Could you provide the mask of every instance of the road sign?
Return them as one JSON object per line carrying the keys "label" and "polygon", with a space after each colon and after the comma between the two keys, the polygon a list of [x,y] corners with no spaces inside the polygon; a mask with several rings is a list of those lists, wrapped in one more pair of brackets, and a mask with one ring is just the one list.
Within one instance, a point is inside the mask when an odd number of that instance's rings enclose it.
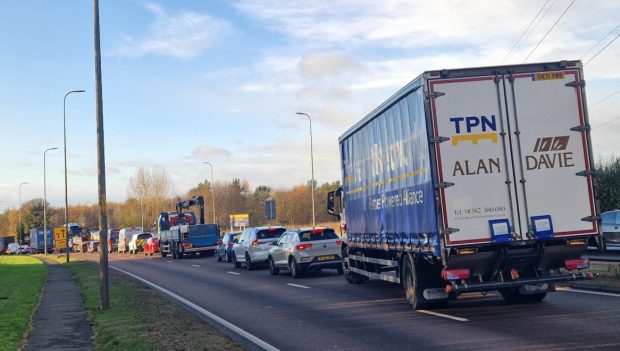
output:
{"label": "road sign", "polygon": [[54,241],[55,249],[59,250],[67,248],[66,247],[66,239],[67,241],[66,228],[64,227],[56,227],[53,229]]}
{"label": "road sign", "polygon": [[248,227],[249,225],[249,214],[234,214],[229,216],[230,220],[230,226],[233,227]]}
{"label": "road sign", "polygon": [[267,200],[264,202],[265,208],[265,217],[270,220],[276,219],[276,204],[275,200]]}

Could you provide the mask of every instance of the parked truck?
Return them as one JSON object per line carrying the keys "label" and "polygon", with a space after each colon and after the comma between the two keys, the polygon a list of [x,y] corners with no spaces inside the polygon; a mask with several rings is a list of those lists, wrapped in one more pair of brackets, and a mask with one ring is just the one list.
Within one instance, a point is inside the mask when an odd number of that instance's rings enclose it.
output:
{"label": "parked truck", "polygon": [[582,257],[589,239],[599,241],[599,214],[592,147],[585,97],[585,83],[580,60],[547,63],[424,72],[339,137],[343,187],[328,194],[328,212],[339,217],[347,238],[342,249],[345,277],[352,284],[371,279],[379,279],[402,284],[407,302],[414,308],[425,304],[444,303],[462,293],[497,291],[509,302],[540,301],[560,282],[593,278],[591,274],[583,271],[590,263]]}
{"label": "parked truck", "polygon": [[[33,253],[45,253],[45,233],[43,227],[37,228],[30,228],[30,246]],[[47,252],[50,253],[54,251],[54,244],[53,227],[47,227]]]}
{"label": "parked truck", "polygon": [[[158,226],[159,249],[161,257],[166,257],[169,253],[175,259],[182,259],[186,254],[195,253],[202,255],[215,254],[220,237],[219,228],[216,224],[205,224],[204,213],[204,200],[202,196],[198,196],[188,200],[179,201],[176,205],[176,212],[168,213],[164,212],[159,215]],[[192,224],[196,217],[194,213],[188,212],[183,214],[183,210],[193,206],[199,206],[199,224]],[[171,225],[171,218],[174,218],[174,225]]]}

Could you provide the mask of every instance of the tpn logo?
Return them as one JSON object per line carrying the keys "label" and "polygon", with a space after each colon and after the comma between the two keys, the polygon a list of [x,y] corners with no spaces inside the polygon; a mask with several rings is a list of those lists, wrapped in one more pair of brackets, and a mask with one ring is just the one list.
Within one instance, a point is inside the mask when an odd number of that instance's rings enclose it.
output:
{"label": "tpn logo", "polygon": [[481,140],[491,140],[492,143],[498,143],[498,138],[496,118],[494,114],[489,117],[482,115],[480,116],[453,117],[448,120],[453,123],[454,127],[455,135],[451,138],[453,146],[457,146],[460,142],[471,141],[474,145],[478,144]]}
{"label": "tpn logo", "polygon": [[567,149],[569,140],[569,136],[558,136],[556,137],[546,137],[538,138],[534,147],[534,152],[543,152],[558,151],[562,151]]}

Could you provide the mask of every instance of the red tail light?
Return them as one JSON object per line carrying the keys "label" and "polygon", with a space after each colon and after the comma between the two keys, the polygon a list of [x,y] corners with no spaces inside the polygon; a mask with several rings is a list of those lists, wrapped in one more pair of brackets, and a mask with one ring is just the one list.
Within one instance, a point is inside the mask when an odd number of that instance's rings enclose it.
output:
{"label": "red tail light", "polygon": [[445,268],[442,272],[442,278],[445,280],[465,280],[470,278],[470,270],[468,269],[459,269],[445,270]]}
{"label": "red tail light", "polygon": [[589,268],[589,260],[587,259],[574,259],[570,260],[565,260],[565,268],[568,270],[582,269]]}
{"label": "red tail light", "polygon": [[229,247],[233,247],[234,243],[232,242],[228,242],[227,245]]}
{"label": "red tail light", "polygon": [[259,244],[259,242],[257,238],[256,240],[252,241],[251,245],[252,244],[254,246],[260,245]]}
{"label": "red tail light", "polygon": [[313,229],[312,228],[311,233],[323,233],[324,231],[324,229],[322,228],[318,229]]}
{"label": "red tail light", "polygon": [[299,251],[307,249],[312,247],[314,245],[310,244],[298,244],[296,247],[297,250]]}
{"label": "red tail light", "polygon": [[337,246],[341,246],[342,245],[342,241],[340,240],[338,240],[335,242]]}
{"label": "red tail light", "polygon": [[221,238],[220,240],[219,238],[216,242],[217,244],[221,244],[222,242]]}
{"label": "red tail light", "polygon": [[269,232],[273,232],[278,230],[278,228],[271,228],[271,226],[268,230]]}

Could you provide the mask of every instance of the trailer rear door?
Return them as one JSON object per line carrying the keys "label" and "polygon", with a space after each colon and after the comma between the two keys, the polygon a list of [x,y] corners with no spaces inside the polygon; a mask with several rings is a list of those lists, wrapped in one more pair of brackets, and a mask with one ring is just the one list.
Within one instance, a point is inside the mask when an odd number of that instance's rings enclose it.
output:
{"label": "trailer rear door", "polygon": [[443,224],[447,246],[481,243],[504,243],[517,240],[544,240],[559,236],[593,234],[598,232],[595,222],[582,221],[582,218],[596,215],[591,179],[588,175],[590,168],[585,130],[570,130],[585,124],[580,86],[566,83],[581,80],[578,69],[552,72],[533,72],[514,76],[509,74],[487,75],[459,78],[429,79],[428,84],[437,163],[438,183]]}

